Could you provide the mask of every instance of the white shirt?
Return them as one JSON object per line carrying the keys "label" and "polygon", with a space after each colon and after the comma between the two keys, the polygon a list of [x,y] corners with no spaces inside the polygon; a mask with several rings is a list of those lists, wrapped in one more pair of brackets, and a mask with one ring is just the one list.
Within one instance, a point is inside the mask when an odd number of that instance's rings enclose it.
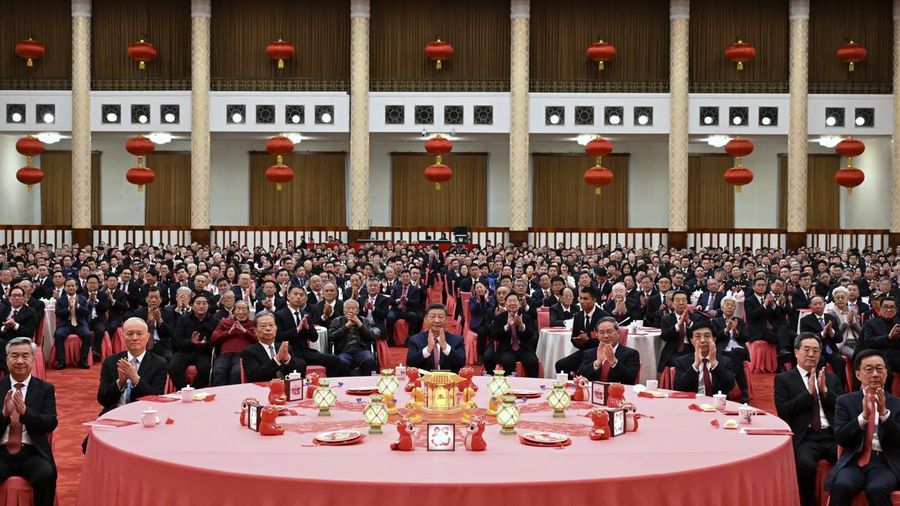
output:
{"label": "white shirt", "polygon": [[725,331],[729,338],[729,342],[726,346],[725,351],[730,351],[737,348],[743,348],[743,346],[735,339],[734,334],[735,336],[735,331],[728,331],[727,328],[728,321],[727,317],[725,321],[726,325],[726,331]]}
{"label": "white shirt", "polygon": [[[24,401],[27,395],[27,391],[32,376],[30,374],[25,380],[18,382],[11,377],[10,376],[11,387],[13,390],[16,383],[21,383],[25,386],[21,390]],[[23,422],[22,433],[22,444],[32,444],[31,440],[26,427]],[[8,442],[10,428],[8,425],[0,441],[0,445],[4,445]]]}
{"label": "white shirt", "polygon": [[702,357],[701,362],[699,367],[694,369],[698,374],[698,394],[703,395],[708,395],[712,397],[713,393],[707,393],[705,390],[705,386],[703,376],[703,364],[702,359],[706,359],[710,361],[708,363],[708,367],[710,374],[711,383],[712,381],[712,371],[718,366],[718,362],[716,362],[716,366],[712,365],[712,361],[707,357]]}
{"label": "white shirt", "polygon": [[[136,358],[137,360],[138,364],[134,366],[138,370],[147,352],[146,350],[139,356],[135,357],[129,352],[126,353],[126,357],[129,362],[133,363]],[[119,399],[118,406],[122,406],[126,404],[125,393],[127,388],[127,384],[128,380],[126,378],[126,382],[123,385]],[[132,385],[132,389],[135,387]]]}
{"label": "white shirt", "polygon": [[[890,410],[886,410],[884,416],[877,416],[875,419],[875,430],[873,434],[872,446],[872,450],[875,451],[881,452],[882,450],[878,433],[878,426],[889,418],[890,414]],[[863,417],[863,412],[858,417],[858,422],[861,429],[865,430],[867,422]],[[877,402],[876,404],[876,414],[877,412]],[[865,444],[865,440],[860,447]]]}
{"label": "white shirt", "polygon": [[[819,409],[820,422],[822,429],[831,426],[826,417],[822,405],[821,398],[820,396]],[[805,385],[807,386],[810,372],[804,369],[798,365],[798,370]],[[818,382],[813,382],[815,383],[816,395],[819,395],[818,388]]]}

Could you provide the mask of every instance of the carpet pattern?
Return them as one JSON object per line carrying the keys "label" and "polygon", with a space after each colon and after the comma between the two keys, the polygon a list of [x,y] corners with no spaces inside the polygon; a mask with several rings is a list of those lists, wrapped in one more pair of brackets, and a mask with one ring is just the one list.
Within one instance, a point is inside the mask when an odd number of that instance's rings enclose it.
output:
{"label": "carpet pattern", "polygon": [[[57,492],[61,506],[74,506],[78,490],[83,459],[81,444],[89,429],[82,423],[95,419],[101,409],[95,398],[99,381],[100,364],[95,364],[91,370],[69,369],[61,371],[47,370],[47,380],[56,386],[59,425],[54,435],[54,453],[59,473]],[[755,395],[751,402],[752,406],[774,413],[773,389],[774,375],[753,373],[751,377]],[[405,364],[407,348],[391,348],[391,364]],[[481,366],[477,366],[477,372],[481,374]]]}

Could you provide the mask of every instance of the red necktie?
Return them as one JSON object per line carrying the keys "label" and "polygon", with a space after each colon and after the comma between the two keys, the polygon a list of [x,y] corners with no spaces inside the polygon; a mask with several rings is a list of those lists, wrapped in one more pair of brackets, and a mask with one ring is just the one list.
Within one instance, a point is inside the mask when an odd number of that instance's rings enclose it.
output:
{"label": "red necktie", "polygon": [[610,363],[607,361],[605,359],[601,367],[600,381],[605,382],[607,381],[609,371],[611,367]]}
{"label": "red necktie", "polygon": [[812,416],[810,425],[813,429],[817,431],[821,430],[821,419],[819,411],[820,411],[820,403],[819,398],[818,391],[813,392],[813,397]]}
{"label": "red necktie", "polygon": [[874,399],[871,404],[871,411],[869,419],[867,423],[865,436],[861,453],[858,462],[858,466],[861,468],[865,466],[869,463],[871,456],[873,436],[875,431],[875,417],[879,416]]}
{"label": "red necktie", "polygon": [[709,396],[713,396],[713,387],[710,373],[709,368],[709,359],[703,359],[702,368],[704,388],[705,388],[705,395]]}
{"label": "red necktie", "polygon": [[510,323],[511,337],[511,344],[512,350],[517,352],[519,350],[520,346],[517,327],[514,321]]}
{"label": "red necktie", "polygon": [[[8,440],[6,444],[8,453],[11,455],[15,455],[20,451],[22,446],[23,426],[20,420],[20,416],[16,408],[14,406],[11,411]],[[15,386],[17,392],[21,392],[21,390],[25,385],[21,383],[16,383]]]}
{"label": "red necktie", "polygon": [[437,339],[435,339],[436,343],[435,342],[436,345],[433,351],[433,355],[434,367],[435,371],[440,369],[440,352],[439,345],[437,341]]}
{"label": "red necktie", "polygon": [[[679,339],[678,348],[678,352],[682,352],[684,350],[685,342],[685,332],[684,325],[682,325],[682,328],[678,331]],[[678,326],[677,315],[676,317],[676,327]]]}

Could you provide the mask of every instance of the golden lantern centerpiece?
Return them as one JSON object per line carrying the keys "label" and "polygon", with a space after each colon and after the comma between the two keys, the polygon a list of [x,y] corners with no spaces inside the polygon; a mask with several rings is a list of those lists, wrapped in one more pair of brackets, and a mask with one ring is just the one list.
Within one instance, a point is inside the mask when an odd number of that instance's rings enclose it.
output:
{"label": "golden lantern centerpiece", "polygon": [[496,416],[497,420],[501,427],[500,433],[506,435],[511,435],[516,434],[515,428],[520,418],[520,412],[519,408],[516,404],[516,397],[509,395],[505,395],[503,398],[503,403],[499,408]]}
{"label": "golden lantern centerpiece", "polygon": [[510,387],[508,379],[505,375],[505,372],[502,368],[494,369],[494,376],[492,376],[488,383],[488,390],[491,396],[486,414],[489,416],[497,416],[497,410],[503,396],[507,394]]}
{"label": "golden lantern centerpiece", "polygon": [[394,400],[394,395],[399,386],[399,382],[396,377],[393,369],[382,369],[380,378],[376,386],[377,389],[383,398],[384,402],[387,407],[389,414],[396,414],[397,412],[396,402]]}
{"label": "golden lantern centerpiece", "polygon": [[315,404],[319,409],[319,416],[331,416],[330,408],[336,403],[337,395],[331,387],[329,379],[321,379],[318,386],[313,393],[313,400]]}
{"label": "golden lantern centerpiece", "polygon": [[369,434],[382,434],[381,427],[387,422],[389,417],[388,410],[383,401],[382,395],[376,394],[370,395],[370,401],[363,410],[363,415],[365,422],[370,425]]}
{"label": "golden lantern centerpiece", "polygon": [[571,402],[571,395],[566,391],[562,382],[555,382],[552,389],[547,396],[548,405],[554,410],[553,416],[558,418],[565,417],[565,411]]}
{"label": "golden lantern centerpiece", "polygon": [[420,409],[427,419],[442,420],[459,418],[462,414],[462,407],[457,398],[458,384],[466,380],[455,373],[448,371],[433,371],[426,374],[422,381],[424,389],[424,404]]}

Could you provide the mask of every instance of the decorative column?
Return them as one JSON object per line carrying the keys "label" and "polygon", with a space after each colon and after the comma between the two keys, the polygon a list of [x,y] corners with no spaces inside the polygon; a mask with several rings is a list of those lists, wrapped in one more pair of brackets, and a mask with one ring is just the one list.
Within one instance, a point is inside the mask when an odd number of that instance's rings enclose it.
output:
{"label": "decorative column", "polygon": [[807,163],[808,147],[807,143],[808,85],[808,44],[809,0],[791,0],[789,10],[790,27],[789,92],[788,170],[787,183],[787,249],[795,250],[806,245],[807,214]]}
{"label": "decorative column", "polygon": [[510,146],[509,165],[509,202],[510,226],[509,241],[516,245],[528,240],[530,195],[529,168],[530,153],[529,144],[529,53],[530,7],[529,0],[511,0],[510,116],[510,127],[509,142]]}
{"label": "decorative column", "polygon": [[688,190],[689,108],[689,0],[671,0],[670,5],[670,118],[668,180],[669,184],[668,225],[668,247],[683,248],[687,245]]}
{"label": "decorative column", "polygon": [[210,34],[211,0],[191,0],[192,57],[191,121],[191,241],[206,245],[210,244],[209,214],[210,200],[210,122],[209,118],[210,84]]}
{"label": "decorative column", "polygon": [[72,80],[71,84],[72,182],[72,242],[84,246],[92,243],[91,230],[91,143],[90,93],[91,81],[91,0],[72,0]]}
{"label": "decorative column", "polygon": [[369,48],[369,30],[370,4],[369,0],[351,0],[350,12],[351,20],[350,103],[350,178],[349,211],[349,239],[352,243],[359,238],[368,236],[369,222]]}
{"label": "decorative column", "polygon": [[892,248],[900,245],[900,0],[894,0],[893,14],[894,24],[894,30],[893,39],[894,43],[893,62],[893,118],[892,153],[891,217],[889,243]]}

